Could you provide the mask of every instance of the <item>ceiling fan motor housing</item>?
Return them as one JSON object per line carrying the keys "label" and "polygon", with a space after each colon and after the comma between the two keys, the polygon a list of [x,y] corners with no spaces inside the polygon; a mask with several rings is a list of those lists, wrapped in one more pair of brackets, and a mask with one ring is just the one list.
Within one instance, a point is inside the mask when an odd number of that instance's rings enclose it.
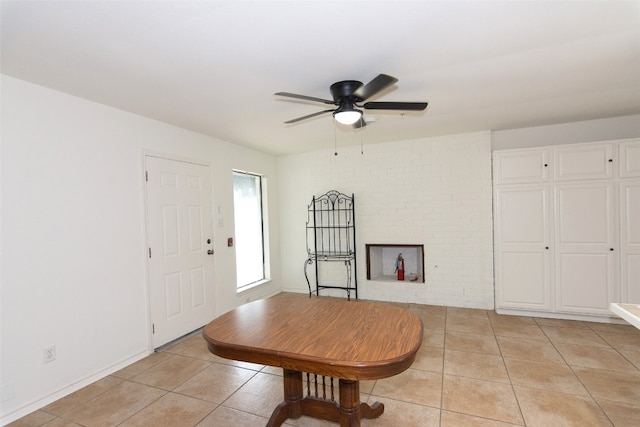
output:
{"label": "ceiling fan motor housing", "polygon": [[363,84],[362,82],[353,80],[347,80],[334,83],[330,87],[330,91],[335,102],[337,106],[340,104],[342,99],[347,99],[352,97],[353,101],[362,101],[353,95],[357,89],[361,87]]}

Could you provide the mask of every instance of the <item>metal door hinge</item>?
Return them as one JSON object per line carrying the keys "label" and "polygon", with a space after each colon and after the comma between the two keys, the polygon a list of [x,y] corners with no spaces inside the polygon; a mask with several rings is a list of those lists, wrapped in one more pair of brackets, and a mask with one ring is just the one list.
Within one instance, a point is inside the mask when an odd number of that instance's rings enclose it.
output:
{"label": "metal door hinge", "polygon": [[155,334],[155,324],[152,324],[152,334]]}
{"label": "metal door hinge", "polygon": [[150,259],[151,257],[151,248],[148,248],[149,256]]}
{"label": "metal door hinge", "polygon": [[147,183],[149,181],[148,172],[149,171],[145,171],[145,179]]}

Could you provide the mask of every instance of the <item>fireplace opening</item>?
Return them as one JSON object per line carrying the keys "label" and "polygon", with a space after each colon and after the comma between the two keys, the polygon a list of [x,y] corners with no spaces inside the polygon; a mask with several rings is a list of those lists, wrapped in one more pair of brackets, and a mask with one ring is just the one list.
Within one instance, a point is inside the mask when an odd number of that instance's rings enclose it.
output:
{"label": "fireplace opening", "polygon": [[366,256],[367,280],[395,282],[408,282],[425,283],[424,268],[424,245],[418,244],[366,244]]}

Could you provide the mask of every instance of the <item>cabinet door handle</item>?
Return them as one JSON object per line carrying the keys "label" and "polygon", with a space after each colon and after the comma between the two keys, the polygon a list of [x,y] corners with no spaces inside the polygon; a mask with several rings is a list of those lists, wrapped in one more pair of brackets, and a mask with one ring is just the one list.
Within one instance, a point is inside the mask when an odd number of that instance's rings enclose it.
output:
{"label": "cabinet door handle", "polygon": [[608,159],[608,161],[609,163],[613,162],[613,159]]}
{"label": "cabinet door handle", "polygon": [[614,251],[614,248],[611,248],[608,250],[613,251]]}
{"label": "cabinet door handle", "polygon": [[549,246],[546,246],[545,249],[548,250],[549,248]]}

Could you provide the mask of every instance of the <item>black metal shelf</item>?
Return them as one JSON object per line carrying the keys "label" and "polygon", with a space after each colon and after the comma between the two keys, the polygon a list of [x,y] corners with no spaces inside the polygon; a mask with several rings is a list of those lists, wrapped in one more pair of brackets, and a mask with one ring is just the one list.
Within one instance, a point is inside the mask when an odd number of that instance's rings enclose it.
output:
{"label": "black metal shelf", "polygon": [[[310,296],[314,294],[318,295],[321,289],[340,289],[346,291],[349,300],[353,291],[357,300],[357,279],[355,233],[354,195],[349,196],[334,190],[332,190],[318,197],[314,196],[308,207],[308,217],[306,225],[307,256],[304,267],[304,272],[308,285]],[[326,262],[344,262],[346,271],[345,285],[322,284],[320,277],[320,264]],[[315,283],[312,285],[308,272],[308,266],[315,265],[313,277]]]}
{"label": "black metal shelf", "polygon": [[321,252],[309,252],[309,255],[313,257],[323,258],[330,258],[341,259],[349,257],[349,258],[354,256],[355,254],[354,252],[348,253],[343,253]]}

